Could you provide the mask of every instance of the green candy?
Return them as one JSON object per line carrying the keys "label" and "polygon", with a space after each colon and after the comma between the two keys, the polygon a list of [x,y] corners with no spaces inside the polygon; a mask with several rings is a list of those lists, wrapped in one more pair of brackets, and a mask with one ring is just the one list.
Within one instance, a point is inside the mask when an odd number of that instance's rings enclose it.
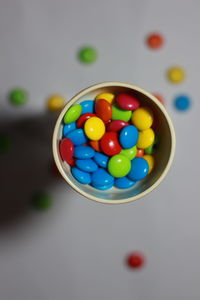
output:
{"label": "green candy", "polygon": [[48,209],[52,205],[52,201],[51,197],[47,194],[43,192],[39,192],[35,194],[32,199],[32,205],[33,205],[35,209],[43,211],[44,210]]}
{"label": "green candy", "polygon": [[116,106],[117,105],[112,105],[112,120],[122,120],[126,122],[130,120],[132,113],[132,111],[127,110],[123,110]]}
{"label": "green candy", "polygon": [[144,154],[149,154],[150,155],[154,154],[155,150],[158,145],[159,141],[159,137],[157,136],[156,136],[153,144],[146,148],[145,148],[144,152],[146,153]]}
{"label": "green candy", "polygon": [[136,145],[132,147],[127,149],[122,149],[120,153],[120,154],[124,156],[130,160],[132,160],[134,157],[135,159],[135,157],[137,153],[137,149]]}
{"label": "green candy", "polygon": [[97,53],[96,49],[95,49],[92,47],[84,47],[79,50],[78,57],[81,62],[86,64],[90,64],[95,62],[97,58]]}
{"label": "green candy", "polygon": [[111,157],[108,163],[108,170],[111,175],[118,178],[126,176],[129,172],[131,168],[131,164],[130,160],[126,157],[120,154],[118,154]]}
{"label": "green candy", "polygon": [[64,123],[67,124],[74,122],[78,119],[81,114],[82,110],[82,106],[79,104],[74,104],[76,105],[72,105],[67,111],[64,116]]}
{"label": "green candy", "polygon": [[28,94],[26,90],[19,88],[17,89],[13,89],[9,94],[9,99],[12,104],[18,106],[25,104],[28,100]]}

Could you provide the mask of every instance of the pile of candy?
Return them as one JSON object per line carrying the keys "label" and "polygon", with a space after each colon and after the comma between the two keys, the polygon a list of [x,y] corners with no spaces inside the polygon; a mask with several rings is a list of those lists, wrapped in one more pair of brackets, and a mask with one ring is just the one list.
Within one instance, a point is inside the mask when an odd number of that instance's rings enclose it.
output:
{"label": "pile of candy", "polygon": [[147,107],[142,107],[140,102],[133,94],[121,93],[115,95],[111,93],[102,93],[97,96],[95,100],[85,100],[79,104],[75,104],[70,107],[65,114],[63,120],[63,137],[59,145],[60,155],[63,161],[66,161],[71,167],[72,174],[81,184],[89,184],[97,189],[104,190],[110,189],[114,186],[121,189],[132,187],[138,181],[143,179],[152,171],[154,164],[154,160],[153,153],[155,149],[155,134],[151,127],[153,123],[153,115],[151,110]]}

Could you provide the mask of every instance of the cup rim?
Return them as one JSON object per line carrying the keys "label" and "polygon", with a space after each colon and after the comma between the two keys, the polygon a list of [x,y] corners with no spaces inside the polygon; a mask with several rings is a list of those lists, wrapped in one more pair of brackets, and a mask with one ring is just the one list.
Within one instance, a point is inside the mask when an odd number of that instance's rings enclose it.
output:
{"label": "cup rim", "polygon": [[[52,145],[53,154],[56,165],[58,169],[62,176],[69,185],[77,192],[81,195],[85,196],[87,198],[96,202],[107,204],[119,204],[128,203],[136,200],[143,197],[151,192],[160,184],[167,174],[170,168],[175,154],[176,142],[175,131],[171,119],[168,114],[164,106],[160,103],[156,97],[142,88],[129,83],[123,82],[112,81],[104,82],[92,85],[84,89],[83,89],[70,99],[60,113],[55,125],[53,134]],[[149,98],[157,105],[164,115],[167,121],[169,128],[171,136],[171,150],[168,161],[159,178],[152,185],[142,192],[134,196],[129,198],[125,198],[118,200],[108,200],[96,197],[84,191],[77,186],[69,179],[67,175],[64,171],[61,165],[58,154],[57,143],[57,137],[59,133],[59,129],[62,122],[64,116],[68,108],[75,103],[78,99],[91,92],[97,89],[107,87],[123,87],[131,89],[139,92],[143,94]]]}

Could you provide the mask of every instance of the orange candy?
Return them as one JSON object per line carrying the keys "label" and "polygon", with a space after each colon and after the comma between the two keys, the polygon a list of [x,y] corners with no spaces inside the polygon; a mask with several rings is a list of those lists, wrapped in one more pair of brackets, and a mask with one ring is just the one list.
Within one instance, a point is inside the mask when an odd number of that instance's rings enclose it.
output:
{"label": "orange candy", "polygon": [[98,152],[102,151],[100,149],[99,141],[95,141],[91,140],[92,141],[89,141],[90,146],[96,151]]}
{"label": "orange candy", "polygon": [[152,49],[156,50],[161,48],[162,47],[164,43],[164,39],[163,39],[162,35],[161,35],[158,33],[155,33],[148,35],[146,41],[147,46]]}
{"label": "orange candy", "polygon": [[106,101],[107,100],[101,99],[97,99],[95,105],[95,109],[96,115],[100,118],[105,122],[109,121],[111,119],[112,115],[112,108],[111,104]]}
{"label": "orange candy", "polygon": [[143,157],[144,153],[144,149],[139,149],[138,147],[136,157]]}

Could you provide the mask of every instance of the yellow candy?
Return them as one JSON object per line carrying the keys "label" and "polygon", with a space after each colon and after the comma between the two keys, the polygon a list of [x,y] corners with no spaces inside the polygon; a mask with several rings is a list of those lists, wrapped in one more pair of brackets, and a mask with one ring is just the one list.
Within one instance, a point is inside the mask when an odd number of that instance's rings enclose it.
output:
{"label": "yellow candy", "polygon": [[168,70],[167,73],[168,80],[175,84],[181,83],[185,78],[185,73],[183,69],[177,66],[178,67],[173,67]]}
{"label": "yellow candy", "polygon": [[104,123],[100,118],[96,117],[91,117],[85,122],[84,129],[86,135],[90,140],[94,140],[95,141],[101,139],[105,132],[105,127]]}
{"label": "yellow candy", "polygon": [[51,95],[47,100],[47,109],[52,112],[55,112],[60,110],[64,107],[65,103],[65,101],[63,97],[59,95],[55,94],[56,95]]}
{"label": "yellow candy", "polygon": [[114,101],[115,95],[111,93],[102,93],[98,95],[97,95],[96,99],[103,99],[107,101],[108,103],[112,104]]}
{"label": "yellow candy", "polygon": [[150,128],[148,129],[147,129],[143,131],[139,132],[138,142],[137,143],[137,147],[141,149],[144,149],[150,146],[154,142],[155,136],[154,131]]}
{"label": "yellow candy", "polygon": [[131,118],[133,125],[134,125],[140,130],[145,130],[151,127],[151,126],[153,122],[153,115],[150,109],[145,107],[140,107],[134,111],[132,115],[132,120]]}
{"label": "yellow candy", "polygon": [[149,154],[143,156],[143,157],[147,162],[149,166],[149,169],[148,174],[151,173],[152,169],[153,170],[155,162],[154,157],[151,155],[147,155]]}

